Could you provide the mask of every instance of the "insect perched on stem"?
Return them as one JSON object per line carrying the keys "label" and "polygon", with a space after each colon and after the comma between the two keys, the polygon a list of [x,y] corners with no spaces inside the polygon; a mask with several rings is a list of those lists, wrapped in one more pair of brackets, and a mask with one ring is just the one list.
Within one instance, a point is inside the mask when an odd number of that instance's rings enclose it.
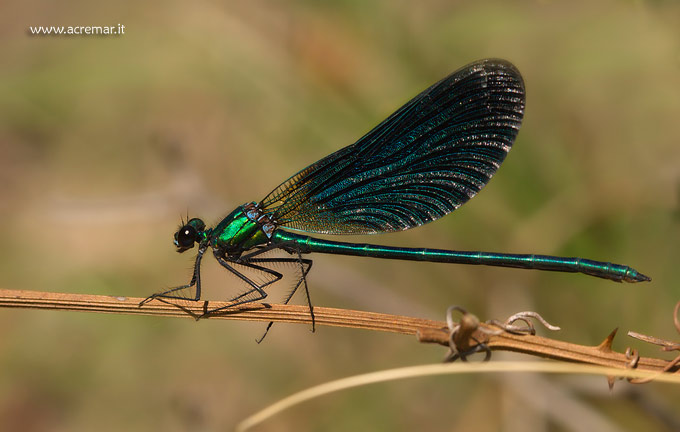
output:
{"label": "insect perched on stem", "polygon": [[[308,295],[306,278],[313,261],[305,256],[311,253],[324,253],[408,260],[496,266],[580,273],[621,282],[650,281],[648,277],[628,266],[584,259],[528,254],[513,254],[393,247],[330,241],[284,230],[325,234],[373,234],[405,230],[436,220],[458,208],[478,193],[498,169],[515,140],[523,118],[525,95],[523,80],[517,69],[505,60],[485,59],[463,67],[419,94],[356,142],[316,162],[289,178],[259,202],[251,202],[238,207],[213,228],[209,228],[198,218],[189,219],[174,235],[174,243],[180,253],[197,246],[198,251],[191,280],[188,284],[154,294],[142,302],[139,306],[154,298],[185,298],[178,295],[181,290],[195,288],[193,300],[201,300],[200,263],[209,247],[220,264],[247,284],[247,291],[233,298],[230,307],[267,298],[266,287],[282,279],[282,274],[271,268],[274,263],[295,263],[301,269],[301,275],[294,288],[283,302],[287,303],[302,283]],[[265,258],[264,253],[276,249],[286,251],[290,256],[279,258]],[[265,281],[256,281],[238,270],[245,268],[260,273]]]}

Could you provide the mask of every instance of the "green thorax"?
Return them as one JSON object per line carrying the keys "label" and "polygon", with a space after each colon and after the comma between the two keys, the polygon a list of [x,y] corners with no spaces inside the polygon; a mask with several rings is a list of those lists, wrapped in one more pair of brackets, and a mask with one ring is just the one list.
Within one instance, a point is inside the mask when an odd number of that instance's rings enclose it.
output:
{"label": "green thorax", "polygon": [[237,255],[256,246],[269,243],[271,235],[276,227],[269,217],[261,212],[255,203],[250,203],[240,206],[227,216],[212,230],[210,242],[211,246],[217,249],[223,250],[230,255]]}

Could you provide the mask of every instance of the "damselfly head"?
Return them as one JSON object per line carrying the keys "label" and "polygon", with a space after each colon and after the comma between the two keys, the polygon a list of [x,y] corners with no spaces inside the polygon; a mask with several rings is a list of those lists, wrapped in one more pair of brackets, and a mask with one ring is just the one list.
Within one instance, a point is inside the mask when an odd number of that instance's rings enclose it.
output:
{"label": "damselfly head", "polygon": [[187,223],[182,225],[174,235],[174,244],[177,248],[177,252],[183,252],[194,247],[195,243],[199,243],[205,236],[204,232],[205,228],[205,224],[201,219],[193,218],[188,221]]}

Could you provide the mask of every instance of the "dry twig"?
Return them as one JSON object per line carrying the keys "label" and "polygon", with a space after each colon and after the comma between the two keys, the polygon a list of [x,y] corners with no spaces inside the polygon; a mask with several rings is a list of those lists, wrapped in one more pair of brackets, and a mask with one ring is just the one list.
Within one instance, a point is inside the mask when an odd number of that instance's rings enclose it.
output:
{"label": "dry twig", "polygon": [[[462,330],[456,335],[458,348],[473,347],[480,343],[492,350],[501,350],[518,352],[545,358],[625,369],[635,368],[648,371],[677,373],[679,367],[666,360],[639,356],[632,360],[629,354],[612,351],[612,344],[616,329],[599,346],[584,346],[528,334],[520,334],[500,328],[498,323],[486,324],[474,319],[461,320]],[[207,302],[179,301],[175,304],[158,301],[153,301],[139,308],[140,298],[11,290],[0,290],[0,307],[81,311],[122,314],[147,315],[190,318],[202,315],[205,310],[227,305],[227,302]],[[314,307],[316,324],[390,332],[417,336],[421,342],[436,343],[448,346],[451,334],[446,322],[379,313],[320,307]],[[311,323],[308,307],[289,305],[273,305],[254,303],[238,306],[218,315],[211,315],[205,319],[229,319],[270,322]]]}

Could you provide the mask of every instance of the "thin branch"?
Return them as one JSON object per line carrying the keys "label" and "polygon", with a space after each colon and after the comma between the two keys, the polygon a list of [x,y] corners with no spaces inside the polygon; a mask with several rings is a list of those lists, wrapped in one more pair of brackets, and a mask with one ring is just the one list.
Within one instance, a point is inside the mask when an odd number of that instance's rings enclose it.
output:
{"label": "thin branch", "polygon": [[[595,375],[613,375],[623,378],[641,379],[657,375],[635,370],[623,370],[587,365],[580,365],[552,362],[522,362],[506,361],[508,362],[483,363],[433,364],[392,369],[352,376],[324,383],[301,391],[286,397],[278,401],[241,421],[236,427],[235,431],[244,431],[249,430],[284,411],[309,400],[318,398],[329,393],[345,390],[354,387],[401,379],[436,375],[455,374],[485,374],[498,372],[507,373],[537,372],[558,374],[563,373]],[[680,383],[680,377],[676,377],[665,374],[658,381],[672,383]]]}
{"label": "thin branch", "polygon": [[[138,305],[144,298],[29,291],[0,289],[0,307],[95,312],[104,313],[192,318],[201,317],[206,309],[214,309],[229,305],[229,302],[208,301],[173,300],[173,303],[156,300],[149,302],[142,307]],[[425,328],[436,329],[446,324],[437,321],[377,313],[321,307],[314,307],[316,325],[337,326],[415,335],[419,329]],[[258,303],[237,306],[222,313],[211,314],[203,319],[218,319],[311,324],[311,318],[308,307],[301,306]]]}
{"label": "thin branch", "polygon": [[[609,335],[600,345],[595,347],[579,345],[529,334],[515,334],[505,331],[499,331],[498,325],[481,323],[477,320],[470,320],[476,327],[465,332],[467,341],[457,341],[457,345],[474,345],[482,343],[492,350],[512,351],[552,359],[611,367],[619,369],[638,369],[662,373],[670,364],[668,360],[646,357],[633,357],[629,354],[612,351],[612,343],[616,330]],[[228,305],[228,302],[184,301],[169,302],[154,300],[139,308],[141,298],[9,290],[0,290],[0,307],[98,312],[105,313],[194,318],[202,316],[206,310]],[[446,322],[394,315],[323,307],[314,307],[316,324],[389,332],[417,336],[421,342],[449,345],[450,333]],[[224,313],[209,315],[203,319],[220,319],[311,324],[309,309],[303,306],[254,303],[235,307]],[[677,366],[672,366],[671,372],[677,372]]]}

